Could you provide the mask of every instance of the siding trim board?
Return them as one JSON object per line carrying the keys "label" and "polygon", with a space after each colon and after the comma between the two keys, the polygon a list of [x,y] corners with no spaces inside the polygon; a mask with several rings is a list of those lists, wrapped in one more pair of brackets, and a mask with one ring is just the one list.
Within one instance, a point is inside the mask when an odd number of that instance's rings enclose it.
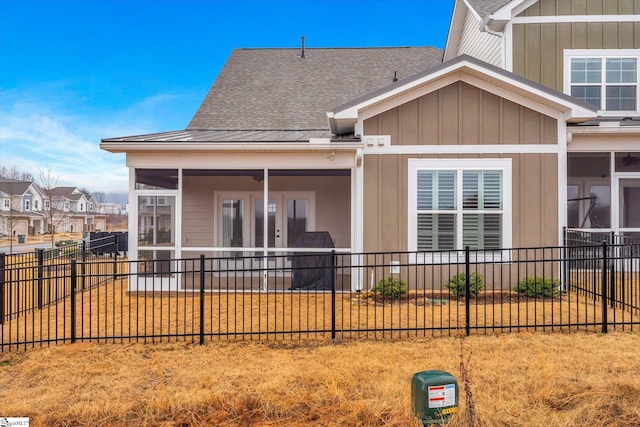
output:
{"label": "siding trim board", "polygon": [[638,22],[640,19],[640,15],[563,15],[561,16],[535,16],[517,17],[513,18],[511,22],[515,24],[528,24],[551,23],[579,23],[602,22]]}
{"label": "siding trim board", "polygon": [[364,151],[365,155],[369,154],[382,155],[415,154],[502,154],[527,154],[531,153],[544,154],[551,154],[561,152],[559,145],[555,144],[513,144],[469,145],[394,145],[387,147],[365,147]]}

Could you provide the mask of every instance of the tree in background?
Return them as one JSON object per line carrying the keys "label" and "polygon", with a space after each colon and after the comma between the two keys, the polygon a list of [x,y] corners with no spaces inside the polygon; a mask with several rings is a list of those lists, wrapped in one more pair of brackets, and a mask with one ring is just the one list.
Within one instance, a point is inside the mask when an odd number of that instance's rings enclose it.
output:
{"label": "tree in background", "polygon": [[[43,211],[43,215],[47,220],[51,237],[52,248],[55,244],[55,238],[56,228],[63,220],[63,215],[55,215],[58,211],[56,204],[59,196],[57,188],[58,188],[59,177],[53,173],[51,169],[39,169],[39,182],[38,184],[48,203],[48,210],[46,202]],[[61,212],[63,212],[64,205],[62,207]]]}
{"label": "tree in background", "polygon": [[21,181],[27,181],[34,182],[34,178],[32,173],[19,170],[15,165],[10,168],[3,166],[0,169],[0,178]]}

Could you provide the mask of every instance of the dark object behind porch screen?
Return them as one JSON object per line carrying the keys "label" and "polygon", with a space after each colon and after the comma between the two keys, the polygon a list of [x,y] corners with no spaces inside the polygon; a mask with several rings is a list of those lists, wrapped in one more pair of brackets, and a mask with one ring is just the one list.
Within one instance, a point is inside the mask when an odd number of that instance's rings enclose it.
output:
{"label": "dark object behind porch screen", "polygon": [[[292,278],[291,289],[318,290],[331,290],[331,284],[332,275],[331,266],[332,253],[295,253],[292,257],[292,267],[293,273]],[[300,234],[295,243],[295,247],[300,248],[334,248],[334,243],[329,233],[325,231],[320,231],[316,232],[304,232]]]}

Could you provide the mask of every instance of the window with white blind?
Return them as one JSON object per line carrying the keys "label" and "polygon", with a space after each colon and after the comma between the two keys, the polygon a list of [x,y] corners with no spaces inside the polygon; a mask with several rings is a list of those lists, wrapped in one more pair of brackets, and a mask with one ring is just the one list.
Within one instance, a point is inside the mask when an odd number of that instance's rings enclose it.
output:
{"label": "window with white blind", "polygon": [[473,249],[496,250],[510,247],[511,241],[511,159],[460,159],[456,160],[412,159],[409,163],[409,219],[409,234],[408,238],[410,251],[429,251],[462,249],[467,246]]}
{"label": "window with white blind", "polygon": [[591,104],[603,111],[614,112],[636,112],[640,110],[638,93],[640,86],[639,64],[640,50],[566,50],[565,55],[565,92],[576,98]]}

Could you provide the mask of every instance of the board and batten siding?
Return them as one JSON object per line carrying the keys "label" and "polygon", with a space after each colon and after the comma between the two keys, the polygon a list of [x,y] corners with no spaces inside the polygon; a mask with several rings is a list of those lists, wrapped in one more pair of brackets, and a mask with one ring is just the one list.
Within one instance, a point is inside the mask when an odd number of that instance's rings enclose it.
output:
{"label": "board and batten siding", "polygon": [[557,125],[556,120],[525,107],[463,82],[457,82],[364,121],[364,135],[391,135],[391,143],[397,145],[451,145],[462,144],[466,145],[493,144],[557,144]]}
{"label": "board and batten siding", "polygon": [[471,11],[467,10],[465,20],[464,26],[461,33],[458,48],[457,55],[466,54],[496,66],[502,67],[502,41],[500,37],[480,30],[480,21]]}
{"label": "board and batten siding", "polygon": [[407,212],[408,200],[408,160],[412,158],[508,158],[512,159],[512,243],[514,247],[549,245],[556,245],[558,237],[558,159],[556,153],[496,154],[483,154],[481,144],[557,144],[557,122],[551,118],[460,81],[364,121],[364,135],[391,135],[391,145],[479,145],[477,154],[442,155],[434,154],[366,154],[364,160],[364,184],[363,201],[364,217],[363,230],[365,251],[405,251],[408,247]]}
{"label": "board and batten siding", "polygon": [[640,14],[640,0],[539,0],[522,12],[519,16],[549,16],[572,15],[613,15]]}
{"label": "board and batten siding", "polygon": [[[513,72],[526,78],[563,92],[564,50],[569,49],[640,49],[640,22],[562,22],[560,23],[513,23],[512,68]],[[615,15],[640,14],[640,0],[548,0],[539,2],[524,12],[521,16],[576,15]]]}
{"label": "board and batten siding", "polygon": [[[232,192],[261,192],[263,188],[262,183],[254,181],[251,177],[217,177],[213,176],[205,177],[183,177],[182,203],[182,243],[184,247],[212,247],[218,245],[214,231],[216,225],[214,221],[214,213],[218,207],[215,206],[215,193],[219,191]],[[315,191],[316,221],[315,219],[315,231],[329,231],[337,247],[350,247],[350,226],[351,188],[350,177],[325,176],[319,177],[274,177],[269,178],[270,191]]]}

